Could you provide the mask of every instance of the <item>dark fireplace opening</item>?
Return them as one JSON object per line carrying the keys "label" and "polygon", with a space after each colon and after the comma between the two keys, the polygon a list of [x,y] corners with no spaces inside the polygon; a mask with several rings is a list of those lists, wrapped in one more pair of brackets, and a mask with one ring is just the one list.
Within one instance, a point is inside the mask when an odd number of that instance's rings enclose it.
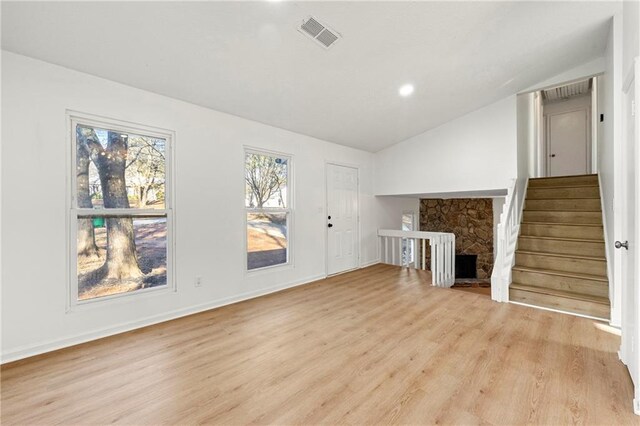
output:
{"label": "dark fireplace opening", "polygon": [[477,268],[476,263],[477,259],[477,255],[455,255],[455,279],[464,278],[477,279]]}

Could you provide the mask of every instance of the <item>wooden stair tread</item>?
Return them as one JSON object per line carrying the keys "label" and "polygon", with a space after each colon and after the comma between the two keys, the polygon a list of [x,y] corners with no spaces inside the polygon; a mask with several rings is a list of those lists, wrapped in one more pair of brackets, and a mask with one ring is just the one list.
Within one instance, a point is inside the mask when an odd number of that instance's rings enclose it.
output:
{"label": "wooden stair tread", "polygon": [[[543,189],[567,189],[576,188],[595,187],[599,187],[598,183],[591,183],[585,184],[587,183],[583,184],[572,184],[568,185],[548,186],[533,186],[529,185],[527,189],[536,189],[534,190]],[[596,197],[581,197],[584,198],[598,198]]]}
{"label": "wooden stair tread", "polygon": [[551,225],[570,226],[574,226],[579,227],[583,226],[598,227],[602,228],[603,226],[602,224],[582,223],[575,223],[553,222],[548,222],[528,221],[522,221],[521,224],[540,225]]}
{"label": "wooden stair tread", "polygon": [[545,176],[537,178],[531,178],[531,180],[544,180],[559,179],[576,178],[574,177],[593,178],[598,176],[598,174],[596,173],[581,173],[583,174],[575,175],[551,176]]}
{"label": "wooden stair tread", "polygon": [[601,210],[586,210],[582,209],[578,210],[546,210],[538,209],[526,208],[522,211],[535,212],[552,212],[573,213],[581,212],[594,213],[601,213]]}
{"label": "wooden stair tread", "polygon": [[525,207],[524,211],[528,211],[556,213],[570,213],[572,214],[584,212],[591,213],[599,213],[602,211],[600,210],[553,210],[545,209],[527,210]]}
{"label": "wooden stair tread", "polygon": [[512,283],[510,287],[517,290],[526,291],[558,297],[591,302],[609,306],[610,304],[608,298],[599,297],[586,294],[581,294],[559,290],[515,283]]}
{"label": "wooden stair tread", "polygon": [[511,269],[523,272],[539,273],[542,274],[560,276],[593,281],[600,281],[608,285],[608,278],[605,276],[563,271],[554,270],[550,269],[534,268],[523,266],[516,266]]}
{"label": "wooden stair tread", "polygon": [[[545,212],[566,213],[580,213],[584,212],[589,213],[602,213],[602,209],[594,210],[587,210],[583,209],[577,210],[560,210],[538,209],[533,209],[529,207],[525,207],[522,211],[529,212]],[[577,198],[573,198],[574,200]],[[538,201],[540,200],[536,200],[534,201]]]}
{"label": "wooden stair tread", "polygon": [[596,182],[591,182],[585,181],[587,182],[571,183],[560,183],[557,185],[533,185],[529,184],[527,188],[532,189],[544,189],[567,188],[577,188],[592,187],[596,187],[600,185]]}
{"label": "wooden stair tread", "polygon": [[580,238],[558,237],[548,237],[544,236],[526,235],[520,235],[519,238],[537,239],[548,240],[553,240],[564,241],[575,242],[598,243],[604,243],[604,239],[586,239]]}
{"label": "wooden stair tread", "polygon": [[[532,201],[561,201],[564,199],[560,198],[536,198],[536,199]],[[581,197],[579,198],[572,198],[568,200],[585,200],[600,199],[597,197]],[[557,188],[555,187],[549,187],[552,188]],[[544,187],[542,188],[546,188],[548,187]],[[539,188],[534,188],[537,189]]]}
{"label": "wooden stair tread", "polygon": [[597,180],[597,174],[592,173],[590,174],[569,175],[563,176],[556,176],[544,177],[530,178],[531,181],[537,181],[556,180],[572,178],[592,178],[590,179],[596,178]]}
{"label": "wooden stair tread", "polygon": [[601,261],[606,261],[606,257],[599,257],[579,255],[573,255],[553,253],[543,252],[539,252],[524,250],[516,250],[516,253],[532,255],[545,256],[558,257],[576,259],[586,260]]}

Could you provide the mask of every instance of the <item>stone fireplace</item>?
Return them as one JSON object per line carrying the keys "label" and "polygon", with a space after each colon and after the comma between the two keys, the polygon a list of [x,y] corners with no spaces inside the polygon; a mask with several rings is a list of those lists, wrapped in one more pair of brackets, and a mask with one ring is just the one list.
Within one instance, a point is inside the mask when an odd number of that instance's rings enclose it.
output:
{"label": "stone fireplace", "polygon": [[[420,231],[447,232],[455,233],[456,242],[456,255],[476,255],[476,279],[489,280],[492,272],[494,258],[493,213],[493,200],[489,198],[474,198],[472,199],[422,199],[420,205]],[[471,259],[460,259],[466,263]],[[429,251],[426,257],[430,257]]]}

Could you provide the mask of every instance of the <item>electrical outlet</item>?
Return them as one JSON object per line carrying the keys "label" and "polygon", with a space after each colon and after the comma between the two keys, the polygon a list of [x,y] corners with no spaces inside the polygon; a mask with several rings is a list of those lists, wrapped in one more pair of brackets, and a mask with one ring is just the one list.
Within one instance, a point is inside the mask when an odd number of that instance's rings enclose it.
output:
{"label": "electrical outlet", "polygon": [[202,278],[201,276],[197,276],[194,283],[195,287],[201,287],[202,285]]}

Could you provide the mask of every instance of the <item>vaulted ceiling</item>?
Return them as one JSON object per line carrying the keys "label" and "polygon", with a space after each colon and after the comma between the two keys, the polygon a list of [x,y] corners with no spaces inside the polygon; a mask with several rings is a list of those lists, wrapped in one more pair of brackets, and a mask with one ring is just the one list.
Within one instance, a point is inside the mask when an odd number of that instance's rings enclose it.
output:
{"label": "vaulted ceiling", "polygon": [[[4,49],[189,102],[333,142],[375,152],[518,91],[569,68],[603,55],[611,17],[619,5],[607,2],[273,2],[2,2],[2,45]],[[296,30],[307,16],[314,16],[343,36],[328,51]],[[412,83],[416,91],[406,99],[397,95],[400,85]]]}

